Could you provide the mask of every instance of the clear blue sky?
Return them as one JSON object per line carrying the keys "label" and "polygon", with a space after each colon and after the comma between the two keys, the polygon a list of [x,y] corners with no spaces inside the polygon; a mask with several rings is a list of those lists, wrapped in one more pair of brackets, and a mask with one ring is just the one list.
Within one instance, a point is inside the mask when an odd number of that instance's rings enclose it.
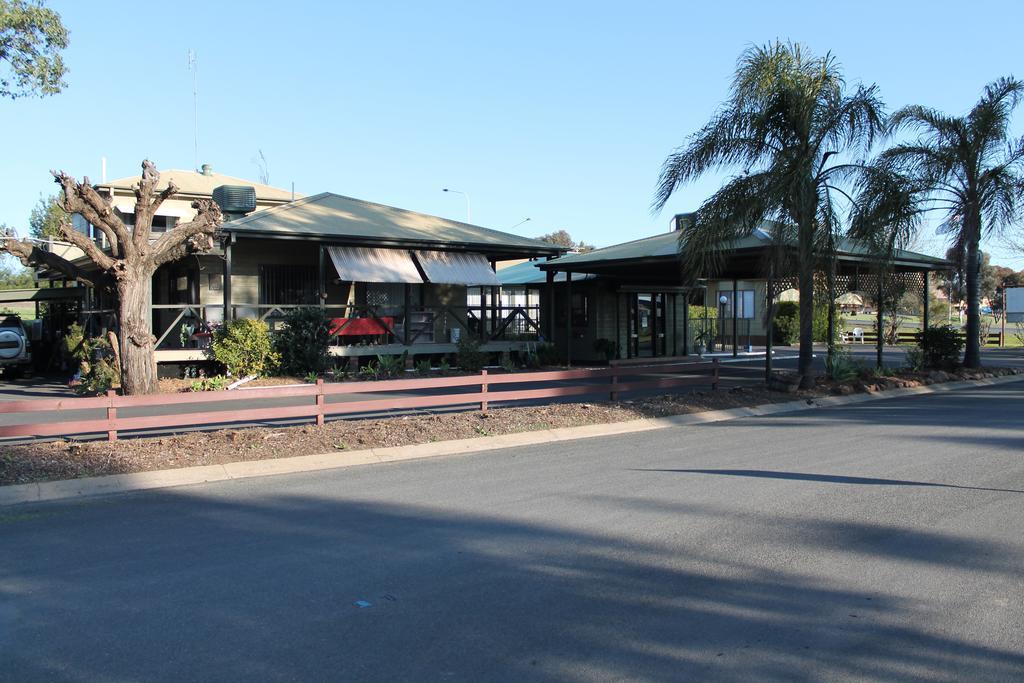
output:
{"label": "clear blue sky", "polygon": [[[738,54],[748,45],[779,38],[838,55],[849,81],[877,82],[890,109],[915,102],[958,113],[970,108],[984,84],[1002,75],[1024,76],[1024,54],[1019,45],[1024,8],[1019,2],[897,2],[823,3],[819,2],[615,3],[433,3],[197,2],[156,3],[49,0],[70,30],[68,90],[43,100],[0,101],[0,130],[4,131],[0,185],[0,222],[23,227],[39,193],[56,191],[47,170],[57,167],[98,182],[101,157],[107,157],[109,179],[136,174],[144,156],[163,168],[193,167],[192,83],[185,56],[191,47],[199,59],[199,159],[223,173],[256,179],[258,149],[267,157],[271,183],[307,194],[328,191],[463,220],[464,198],[440,192],[446,186],[470,193],[474,223],[504,230],[529,217],[515,232],[531,236],[558,229],[600,246],[645,236],[667,228],[670,215],[695,208],[723,179],[711,177],[680,191],[657,218],[648,209],[660,165],[668,153],[705,122],[725,96]],[[1024,260],[992,243],[993,261],[1024,269]],[[917,247],[940,254],[943,243],[929,229]],[[1014,123],[1017,134],[1024,132],[1024,107]]]}

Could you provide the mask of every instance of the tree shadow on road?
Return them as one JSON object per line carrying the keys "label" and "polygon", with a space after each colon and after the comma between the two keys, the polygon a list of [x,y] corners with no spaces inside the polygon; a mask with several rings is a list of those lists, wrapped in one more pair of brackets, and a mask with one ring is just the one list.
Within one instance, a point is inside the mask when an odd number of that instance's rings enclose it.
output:
{"label": "tree shadow on road", "polygon": [[[562,680],[570,679],[725,680],[791,680],[795,678],[868,678],[892,680],[933,676],[979,680],[1013,679],[1024,672],[1024,654],[1010,647],[985,645],[928,625],[933,615],[912,600],[799,570],[717,556],[711,549],[669,532],[639,539],[567,526],[558,520],[475,514],[459,510],[458,501],[406,506],[373,499],[371,490],[359,499],[305,495],[249,497],[247,502],[194,490],[143,494],[74,505],[37,508],[57,515],[19,520],[2,527],[7,558],[0,572],[0,678],[132,679],[147,678]],[[878,544],[881,529],[814,519],[786,532],[801,548],[838,553],[854,564],[872,548],[899,561],[955,562],[962,554],[1005,557],[1007,549],[995,544],[909,530]],[[974,567],[985,572],[1015,571],[994,560]]]}

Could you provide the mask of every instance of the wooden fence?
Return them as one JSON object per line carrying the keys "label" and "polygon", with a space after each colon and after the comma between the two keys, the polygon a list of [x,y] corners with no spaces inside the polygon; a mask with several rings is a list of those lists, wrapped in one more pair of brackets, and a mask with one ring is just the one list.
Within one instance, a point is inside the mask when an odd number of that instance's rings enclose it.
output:
{"label": "wooden fence", "polygon": [[[901,331],[897,333],[897,344],[917,344],[917,332],[907,332]],[[985,344],[987,346],[1003,346],[1002,341],[1001,332],[991,332],[987,337]],[[877,340],[877,335],[874,330],[864,329],[863,340],[864,344],[875,344]],[[861,338],[852,336],[852,328],[846,328],[846,344],[857,344],[861,342]],[[960,334],[961,338],[966,338],[964,334]]]}
{"label": "wooden fence", "polygon": [[[0,426],[0,437],[63,436],[106,432],[108,440],[115,441],[119,432],[307,418],[320,425],[330,416],[386,410],[460,406],[472,406],[486,412],[490,403],[604,394],[614,401],[620,392],[705,384],[716,390],[719,382],[719,364],[717,358],[711,362],[661,364],[642,367],[618,367],[489,375],[486,369],[477,375],[414,379],[328,383],[318,380],[316,384],[192,393],[122,396],[111,390],[106,396],[24,400],[0,403],[0,413],[61,413],[57,420]],[[182,407],[222,402],[228,406],[212,406],[199,412],[174,412],[170,414],[119,417],[118,409]],[[450,388],[466,389],[455,393],[407,395],[329,402],[327,397],[362,394],[390,394]],[[262,407],[233,407],[238,401],[269,400],[298,397],[308,400],[297,405]],[[86,419],[64,418],[65,413],[83,410],[105,410],[105,417]],[[565,385],[566,381],[608,379],[608,384],[591,382]],[[517,385],[537,383],[549,385],[538,388],[513,388]]]}

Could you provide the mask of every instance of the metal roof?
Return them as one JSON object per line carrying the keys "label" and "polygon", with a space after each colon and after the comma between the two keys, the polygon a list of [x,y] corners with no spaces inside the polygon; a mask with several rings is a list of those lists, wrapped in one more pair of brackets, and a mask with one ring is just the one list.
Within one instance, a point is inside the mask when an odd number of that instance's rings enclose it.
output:
{"label": "metal roof", "polygon": [[329,241],[356,243],[402,244],[492,252],[517,252],[538,255],[554,255],[564,252],[564,248],[537,240],[421,213],[329,193],[322,193],[264,210],[224,224],[222,228],[225,232],[265,235],[269,237],[314,237]]}
{"label": "metal roof", "polygon": [[417,251],[413,253],[430,283],[441,284],[458,284],[472,286],[497,286],[501,284],[486,258],[480,253],[432,251]]}
{"label": "metal roof", "polygon": [[[542,263],[538,267],[546,270],[574,266],[590,267],[612,262],[640,260],[669,260],[677,258],[679,231],[674,231],[599,249],[581,254],[570,254]],[[898,264],[922,267],[929,266],[944,268],[951,264],[944,259],[905,250],[897,250],[895,260]],[[843,238],[838,242],[840,260],[869,260],[871,256],[870,249],[866,244],[850,238]],[[770,237],[765,231],[758,229],[751,234],[734,242],[730,248],[736,251],[763,248],[770,244]]]}
{"label": "metal roof", "polygon": [[[528,261],[497,270],[496,275],[502,286],[509,286],[535,284],[544,284],[547,280],[546,272],[540,270],[538,266],[546,261]],[[596,276],[578,273],[573,276],[573,281],[589,279]],[[555,274],[555,282],[564,282],[567,274],[563,271]]]}
{"label": "metal roof", "polygon": [[409,251],[397,249],[349,247],[330,246],[327,250],[339,276],[343,281],[381,283],[413,283],[418,284],[423,281]]}
{"label": "metal roof", "polygon": [[[190,170],[168,169],[160,171],[160,180],[157,189],[162,191],[172,179],[181,194],[212,196],[213,189],[222,185],[239,185],[253,187],[256,192],[257,199],[266,200],[290,201],[293,197],[292,191],[254,182],[244,179],[213,172],[206,174]],[[138,175],[99,183],[96,187],[113,188],[121,190],[132,190],[141,178]],[[294,198],[302,198],[302,194],[296,194]]]}

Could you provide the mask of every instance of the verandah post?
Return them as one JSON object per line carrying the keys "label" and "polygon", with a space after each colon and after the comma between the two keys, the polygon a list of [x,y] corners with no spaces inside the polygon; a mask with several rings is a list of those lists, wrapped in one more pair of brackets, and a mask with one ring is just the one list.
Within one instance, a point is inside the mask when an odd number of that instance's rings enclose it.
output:
{"label": "verandah post", "polygon": [[322,378],[318,378],[316,382],[316,389],[317,391],[315,401],[317,409],[316,420],[316,426],[323,426],[325,418],[325,410],[324,381]]}
{"label": "verandah post", "polygon": [[112,442],[117,440],[116,420],[117,416],[117,410],[113,403],[113,400],[117,394],[116,390],[110,389],[107,392],[108,405],[106,411],[108,441]]}
{"label": "verandah post", "polygon": [[713,374],[712,387],[713,390],[717,390],[719,386],[719,377],[720,363],[718,358],[714,358],[712,361],[713,368],[712,369]]}
{"label": "verandah post", "polygon": [[482,381],[481,384],[481,398],[480,407],[482,413],[486,413],[488,409],[488,403],[487,399],[488,391],[488,384],[487,379],[488,371],[484,368],[481,372]]}

